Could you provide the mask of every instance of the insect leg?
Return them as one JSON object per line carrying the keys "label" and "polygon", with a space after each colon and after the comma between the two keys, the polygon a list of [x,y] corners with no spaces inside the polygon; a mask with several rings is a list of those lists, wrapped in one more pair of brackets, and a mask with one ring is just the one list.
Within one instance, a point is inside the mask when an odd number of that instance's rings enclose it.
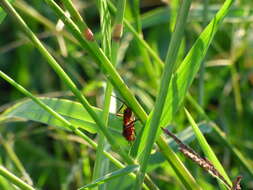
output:
{"label": "insect leg", "polygon": [[125,129],[128,129],[131,125],[137,121],[139,120],[137,119],[134,120],[130,122],[130,123],[125,126]]}

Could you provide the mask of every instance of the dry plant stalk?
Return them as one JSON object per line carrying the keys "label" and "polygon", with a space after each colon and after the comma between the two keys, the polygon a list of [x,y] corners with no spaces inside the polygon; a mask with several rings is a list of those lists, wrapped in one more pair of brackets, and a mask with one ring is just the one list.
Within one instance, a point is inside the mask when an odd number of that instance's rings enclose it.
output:
{"label": "dry plant stalk", "polygon": [[233,186],[232,190],[241,190],[240,182],[242,178],[242,176],[237,176],[237,177],[234,182],[233,185]]}
{"label": "dry plant stalk", "polygon": [[172,133],[167,129],[163,128],[162,128],[165,133],[174,139],[177,144],[179,145],[179,151],[180,151],[187,157],[197,164],[212,176],[216,178],[218,178],[232,190],[241,190],[240,182],[242,177],[243,176],[238,176],[233,184],[233,186],[230,185],[226,180],[218,171],[214,166],[207,158],[203,158],[197,153],[195,151],[185,144],[178,138]]}

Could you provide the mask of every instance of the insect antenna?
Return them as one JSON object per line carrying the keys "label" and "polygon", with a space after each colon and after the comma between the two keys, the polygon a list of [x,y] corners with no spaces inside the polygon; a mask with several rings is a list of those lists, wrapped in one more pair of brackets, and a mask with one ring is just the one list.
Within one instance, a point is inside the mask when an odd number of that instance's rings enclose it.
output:
{"label": "insect antenna", "polygon": [[112,95],[110,95],[120,101],[126,105],[125,101],[122,99],[116,96]]}
{"label": "insect antenna", "polygon": [[110,95],[115,98],[121,102],[123,103],[117,111],[116,114],[117,112],[117,116],[122,116],[122,114],[118,114],[120,111],[124,106],[125,105],[126,105],[125,101],[118,97],[113,95]]}

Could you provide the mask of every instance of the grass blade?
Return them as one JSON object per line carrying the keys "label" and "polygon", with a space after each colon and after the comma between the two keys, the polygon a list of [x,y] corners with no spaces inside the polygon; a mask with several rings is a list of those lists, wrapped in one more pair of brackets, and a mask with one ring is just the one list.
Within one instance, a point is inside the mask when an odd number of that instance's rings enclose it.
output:
{"label": "grass blade", "polygon": [[134,172],[140,167],[136,165],[129,165],[124,168],[110,173],[100,178],[99,178],[92,183],[84,186],[80,188],[79,189],[79,190],[83,190],[89,188],[94,187],[98,185],[100,185],[106,182],[119,177],[122,176],[123,176],[129,173]]}
{"label": "grass blade", "polygon": [[[45,98],[41,97],[37,98],[56,112],[69,121],[74,127],[83,129],[93,134],[98,132],[97,129],[96,124],[92,118],[86,110],[83,111],[83,108],[81,104],[77,102],[64,99],[52,98]],[[59,122],[57,118],[52,117],[52,115],[46,111],[41,107],[31,100],[26,100],[18,102],[9,108],[4,112],[0,116],[0,122],[6,121],[17,118],[23,120],[30,120],[58,127],[62,127],[62,129],[69,129],[66,127],[64,128],[64,123]],[[115,131],[121,138],[121,130],[117,127],[122,124],[122,118],[118,117],[114,114],[109,114],[109,124],[111,127],[111,131],[115,136]],[[94,107],[93,108],[97,115],[102,116],[103,110],[98,108]]]}
{"label": "grass blade", "polygon": [[160,88],[157,99],[155,105],[153,114],[150,122],[150,126],[146,127],[148,130],[147,134],[146,139],[142,139],[141,146],[145,147],[142,159],[140,163],[140,172],[139,170],[137,180],[135,185],[135,189],[140,189],[144,178],[149,158],[151,150],[155,141],[157,132],[159,127],[159,122],[162,115],[162,112],[166,98],[168,88],[170,83],[171,77],[173,72],[178,51],[183,35],[184,28],[187,18],[190,7],[191,1],[184,0],[180,9],[179,15],[178,16],[176,25],[175,30],[172,36],[166,59],[166,62],[163,75],[161,81]]}
{"label": "grass blade", "polygon": [[[37,104],[50,114],[55,117],[65,125],[65,127],[69,128],[71,130],[77,135],[84,139],[86,141],[95,149],[97,149],[97,144],[93,141],[86,135],[78,129],[72,126],[71,123],[64,118],[56,112],[51,108],[44,103],[39,99],[32,94],[20,85],[18,84],[4,73],[1,70],[0,72],[0,76],[20,91],[20,92],[29,97]],[[103,154],[111,160],[113,164],[120,168],[122,168],[125,166],[122,164],[116,159],[107,152],[103,150]],[[145,181],[150,184],[151,188],[152,186],[152,181],[147,178],[146,179]],[[133,178],[135,178],[135,177],[134,173],[129,175]],[[143,185],[145,187],[146,187],[144,183]]]}
{"label": "grass blade", "polygon": [[8,13],[16,20],[19,25],[23,30],[27,36],[33,43],[38,49],[50,65],[69,88],[75,95],[97,124],[98,124],[100,132],[105,135],[108,141],[111,145],[113,149],[117,151],[122,157],[127,162],[132,164],[133,160],[115,143],[114,140],[113,136],[109,133],[105,126],[103,122],[95,112],[87,100],[83,95],[81,91],[79,91],[75,84],[73,82],[52,56],[42,44],[36,36],[30,29],[8,1],[6,0],[1,0],[0,2]]}
{"label": "grass blade", "polygon": [[96,61],[96,62],[101,68],[105,75],[112,84],[113,85],[115,89],[117,89],[120,94],[124,99],[126,103],[134,112],[143,123],[145,123],[147,116],[147,115],[136,99],[122,79],[109,60],[105,55],[103,51],[99,48],[98,44],[94,41],[89,41],[85,39],[83,35],[79,30],[78,28],[70,18],[67,18],[63,10],[52,0],[45,0],[48,4],[55,12],[58,16],[60,18],[63,20],[67,28],[71,31],[73,35],[79,42],[82,48],[90,53]]}
{"label": "grass blade", "polygon": [[191,84],[196,74],[199,69],[201,62],[204,58],[210,45],[213,38],[216,32],[220,26],[224,18],[228,12],[234,0],[226,0],[221,8],[212,20],[204,30],[196,41],[179,67],[172,78],[171,84],[170,84],[165,104],[161,121],[160,126],[164,126],[168,125],[171,121],[174,115],[182,103]]}
{"label": "grass blade", "polygon": [[7,179],[12,183],[16,185],[18,187],[23,190],[36,190],[33,187],[27,184],[20,179],[16,176],[7,170],[7,169],[0,165],[0,175],[1,175]]}
{"label": "grass blade", "polygon": [[214,131],[217,136],[227,148],[229,148],[229,149],[240,162],[240,163],[248,172],[251,177],[253,177],[253,168],[248,160],[245,155],[244,155],[234,146],[229,142],[225,134],[216,123],[212,122],[205,112],[198,104],[190,95],[187,95],[187,99],[196,110],[200,116],[206,120],[208,122],[210,122],[210,124],[214,130]]}
{"label": "grass blade", "polygon": [[[163,68],[164,64],[163,62],[157,54],[149,45],[143,38],[135,29],[130,23],[130,22],[125,19],[123,19],[123,21],[126,27],[129,31],[131,31],[135,38],[142,47],[142,48],[147,50],[147,53],[148,51],[151,57],[152,55],[152,57],[161,68]],[[116,9],[114,5],[113,5],[111,1],[108,1],[108,4],[112,12],[113,13],[115,14],[116,13]]]}
{"label": "grass blade", "polygon": [[[232,183],[225,170],[222,165],[218,159],[210,146],[202,133],[199,129],[197,125],[192,117],[189,112],[185,108],[185,112],[187,116],[188,120],[190,123],[194,131],[198,141],[201,147],[201,148],[205,154],[208,159],[212,162],[215,167],[219,172],[225,179],[230,186],[232,187]],[[218,179],[220,179],[219,177]]]}
{"label": "grass blade", "polygon": [[[102,49],[105,53],[105,54],[111,61],[111,17],[109,11],[107,7],[107,2],[104,0],[98,0],[99,7],[100,17],[101,32],[103,33],[102,38]],[[97,149],[95,162],[93,172],[93,178],[92,176],[93,181],[107,173],[108,173],[109,169],[109,161],[104,157],[103,152],[105,145],[108,145],[108,143],[104,137],[104,136],[99,134],[98,139],[98,147]],[[104,100],[104,105],[102,117],[106,127],[108,127],[109,110],[110,110],[111,95],[113,90],[113,87],[109,81],[107,79]],[[106,189],[105,183],[103,186],[99,186],[100,190]],[[99,188],[93,188],[95,190]]]}

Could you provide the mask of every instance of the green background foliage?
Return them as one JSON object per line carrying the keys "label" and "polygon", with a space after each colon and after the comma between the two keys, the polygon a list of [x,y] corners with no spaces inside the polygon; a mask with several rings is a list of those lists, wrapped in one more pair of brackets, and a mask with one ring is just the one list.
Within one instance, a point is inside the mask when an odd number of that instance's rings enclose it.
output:
{"label": "green background foliage", "polygon": [[[50,0],[44,1],[14,0],[11,4],[44,46],[63,70],[57,70],[49,56],[34,41],[30,41],[29,32],[25,31],[8,9],[0,9],[0,70],[17,82],[9,83],[1,72],[0,88],[0,164],[16,175],[21,182],[15,181],[0,167],[0,189],[7,190],[15,189],[13,183],[24,189],[75,189],[94,185],[93,189],[137,189],[142,186],[147,189],[203,189],[207,190],[226,189],[220,180],[216,180],[178,151],[178,147],[174,141],[160,132],[160,127],[166,127],[202,156],[207,157],[230,184],[239,175],[243,176],[241,184],[243,189],[253,189],[253,154],[252,127],[253,99],[252,95],[253,79],[253,41],[252,34],[253,2],[245,0],[232,0],[220,1],[216,0],[192,1],[186,22],[182,27],[176,18],[182,16],[179,9],[183,1],[175,0],[166,2],[142,0],[90,1],[73,0],[74,8],[69,0],[55,1],[64,10],[68,10],[71,15],[70,19],[64,18],[63,12]],[[136,141],[129,144],[122,135],[122,117],[115,115],[123,103],[120,113],[128,106],[132,109],[135,115]],[[115,24],[125,24],[120,42],[111,40]],[[170,81],[164,101],[159,98],[165,85],[161,85],[162,76]],[[160,103],[161,119],[157,120],[158,125],[152,126],[152,120],[158,119],[152,111]],[[84,33],[88,26],[93,31],[95,41],[85,40]],[[172,75],[162,74],[167,65],[171,66]],[[16,90],[18,83],[28,91],[21,93]],[[42,107],[31,100],[25,99],[25,95],[42,103]],[[175,26],[183,33],[176,37]],[[59,17],[66,23],[61,29]],[[148,175],[144,178],[145,186],[141,177],[146,171]],[[45,108],[44,104],[53,110],[56,115]],[[65,78],[64,71],[72,81]],[[152,147],[151,152],[147,151],[147,147]],[[6,0],[0,0],[2,6]],[[124,100],[122,102],[112,96]],[[77,14],[75,7],[81,15]]]}

